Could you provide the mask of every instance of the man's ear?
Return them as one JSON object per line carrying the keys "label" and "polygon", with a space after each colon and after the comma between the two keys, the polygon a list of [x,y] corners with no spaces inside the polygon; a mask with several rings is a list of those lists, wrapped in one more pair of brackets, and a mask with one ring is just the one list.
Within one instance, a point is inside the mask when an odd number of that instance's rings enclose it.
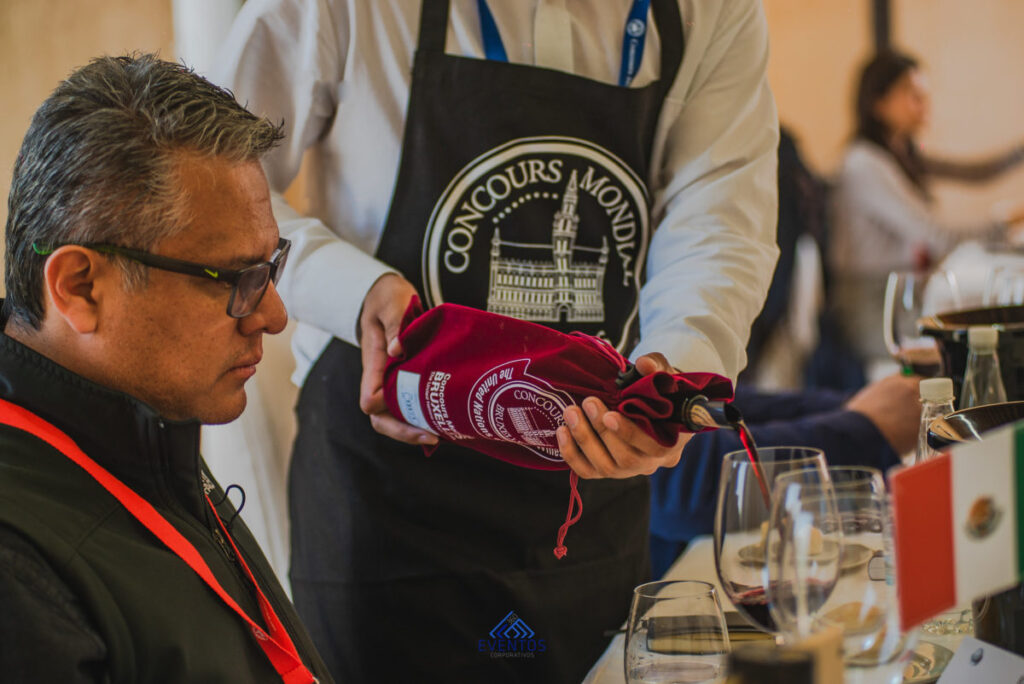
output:
{"label": "man's ear", "polygon": [[48,257],[44,269],[44,286],[53,314],[62,318],[76,333],[85,334],[95,332],[99,318],[98,306],[111,275],[112,264],[97,252],[77,245],[66,245],[57,249]]}

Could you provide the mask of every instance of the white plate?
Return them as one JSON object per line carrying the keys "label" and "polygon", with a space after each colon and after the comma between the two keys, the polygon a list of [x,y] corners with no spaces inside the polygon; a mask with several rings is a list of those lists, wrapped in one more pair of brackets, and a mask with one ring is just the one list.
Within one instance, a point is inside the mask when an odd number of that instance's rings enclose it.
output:
{"label": "white plate", "polygon": [[[840,562],[840,571],[849,572],[866,565],[874,553],[872,549],[861,544],[854,543],[844,545],[842,551]],[[764,547],[759,544],[751,544],[739,549],[738,554],[741,563],[748,565],[759,566],[764,566]],[[829,540],[824,540],[821,553],[810,555],[811,559],[824,562],[834,559],[837,552],[837,543]]]}

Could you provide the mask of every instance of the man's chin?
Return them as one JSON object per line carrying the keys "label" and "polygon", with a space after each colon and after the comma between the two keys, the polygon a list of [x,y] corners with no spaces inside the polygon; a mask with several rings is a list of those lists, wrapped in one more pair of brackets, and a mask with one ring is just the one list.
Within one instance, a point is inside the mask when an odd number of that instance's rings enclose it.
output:
{"label": "man's chin", "polygon": [[237,419],[243,412],[247,403],[247,399],[244,390],[240,390],[237,396],[229,400],[225,400],[216,406],[212,406],[203,410],[197,418],[201,423],[209,425],[216,425],[229,423]]}

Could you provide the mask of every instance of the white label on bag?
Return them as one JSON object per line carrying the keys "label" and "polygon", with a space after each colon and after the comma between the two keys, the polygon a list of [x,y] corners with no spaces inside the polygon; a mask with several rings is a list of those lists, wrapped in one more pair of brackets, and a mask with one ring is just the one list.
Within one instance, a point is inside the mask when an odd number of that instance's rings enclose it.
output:
{"label": "white label on bag", "polygon": [[397,398],[402,417],[408,424],[427,431],[436,434],[427,421],[422,410],[420,400],[420,384],[421,376],[417,373],[399,370],[396,383]]}

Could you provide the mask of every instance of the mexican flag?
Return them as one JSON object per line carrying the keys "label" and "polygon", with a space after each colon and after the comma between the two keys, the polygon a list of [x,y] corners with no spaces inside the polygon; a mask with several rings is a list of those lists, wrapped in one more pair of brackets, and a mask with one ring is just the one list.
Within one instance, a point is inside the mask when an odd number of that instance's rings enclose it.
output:
{"label": "mexican flag", "polygon": [[1024,453],[1024,424],[1016,424],[986,434],[983,441],[962,443],[936,459],[895,471],[890,478],[893,512],[894,560],[902,628],[910,628],[941,612],[1016,585],[1024,573]]}

